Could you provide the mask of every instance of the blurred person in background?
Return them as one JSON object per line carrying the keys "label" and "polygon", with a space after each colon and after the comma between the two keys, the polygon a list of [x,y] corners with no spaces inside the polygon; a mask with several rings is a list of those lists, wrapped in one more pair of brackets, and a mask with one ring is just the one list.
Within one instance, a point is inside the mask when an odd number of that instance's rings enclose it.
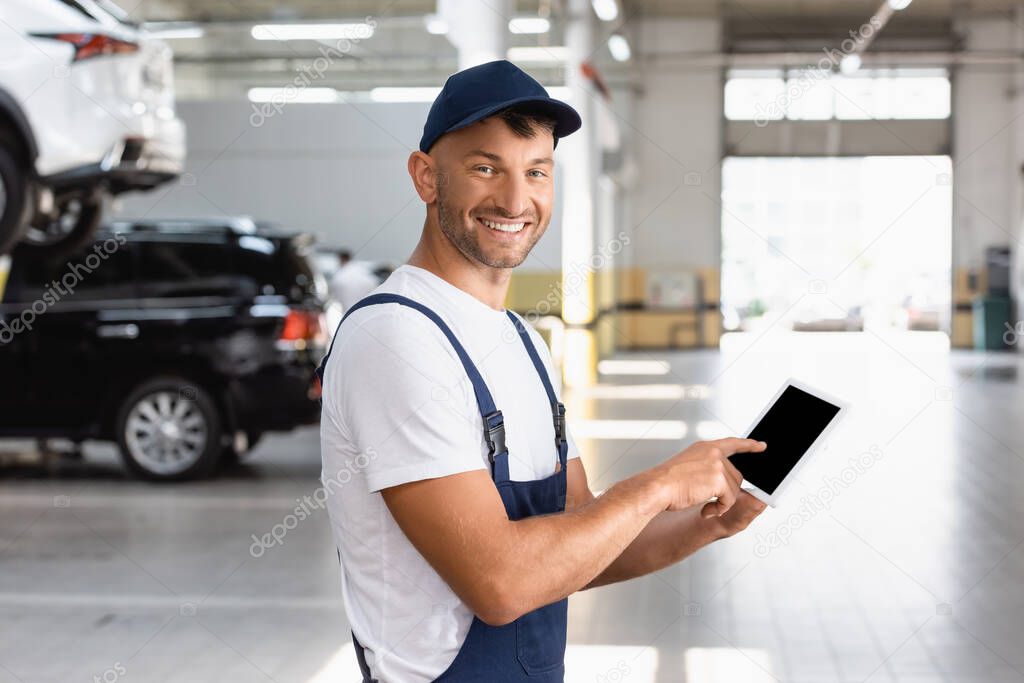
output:
{"label": "blurred person in background", "polygon": [[331,297],[341,304],[342,313],[348,311],[351,306],[374,290],[382,281],[367,262],[353,260],[351,252],[343,249],[337,252],[340,266],[331,278],[329,285]]}

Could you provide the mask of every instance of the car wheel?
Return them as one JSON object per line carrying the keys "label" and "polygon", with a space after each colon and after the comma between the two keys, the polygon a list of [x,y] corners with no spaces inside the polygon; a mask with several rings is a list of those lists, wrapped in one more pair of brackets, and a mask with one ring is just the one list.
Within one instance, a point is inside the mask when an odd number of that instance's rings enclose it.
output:
{"label": "car wheel", "polygon": [[102,216],[102,202],[99,198],[74,196],[64,201],[55,216],[43,216],[34,221],[25,229],[22,239],[22,251],[28,253],[36,253],[57,259],[71,256],[80,251],[90,244],[100,223]]}
{"label": "car wheel", "polygon": [[221,416],[212,398],[205,390],[186,380],[175,378],[161,378],[147,382],[131,393],[123,403],[117,417],[117,438],[125,464],[134,475],[153,480],[178,480],[204,477],[212,473],[221,454]]}
{"label": "car wheel", "polygon": [[18,159],[4,137],[0,136],[0,255],[8,253],[21,237],[29,218],[31,206],[31,185],[26,168]]}

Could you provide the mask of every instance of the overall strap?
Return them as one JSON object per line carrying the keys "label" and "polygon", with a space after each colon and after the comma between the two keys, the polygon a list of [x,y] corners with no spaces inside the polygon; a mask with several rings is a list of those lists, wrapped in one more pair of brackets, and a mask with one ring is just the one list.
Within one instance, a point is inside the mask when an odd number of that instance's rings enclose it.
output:
{"label": "overall strap", "polygon": [[563,471],[567,463],[567,445],[565,423],[565,406],[559,402],[547,372],[528,333],[519,317],[510,310],[506,310],[506,313],[513,323],[526,350],[541,380],[551,405],[555,436],[555,443]]}
{"label": "overall strap", "polygon": [[[418,302],[398,294],[388,293],[376,293],[363,298],[346,311],[339,326],[340,327],[351,313],[366,306],[388,303],[397,303],[414,309],[422,313],[439,327],[449,341],[463,365],[472,384],[477,404],[483,423],[484,435],[494,480],[498,482],[509,480],[505,433],[502,412],[496,408],[491,394],[479,372],[462,345],[448,326],[433,310]],[[338,335],[337,330],[330,347],[316,371],[322,387],[325,367]]]}

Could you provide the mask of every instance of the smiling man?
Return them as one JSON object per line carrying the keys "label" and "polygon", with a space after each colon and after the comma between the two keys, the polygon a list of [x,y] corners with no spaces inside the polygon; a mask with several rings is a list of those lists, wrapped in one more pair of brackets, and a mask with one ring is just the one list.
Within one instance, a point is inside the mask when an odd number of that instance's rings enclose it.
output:
{"label": "smiling man", "polygon": [[581,127],[580,116],[567,104],[551,98],[540,84],[504,59],[451,75],[431,108],[419,147],[408,159],[408,172],[427,212],[420,240],[408,261],[346,314],[323,365],[322,477],[342,571],[342,591],[364,680],[393,682],[444,681],[563,681],[568,596],[577,591],[646,574],[678,561],[703,546],[744,529],[765,506],[739,488],[742,477],[726,458],[734,452],[764,450],[761,442],[734,438],[697,443],[594,497],[566,423],[549,352],[541,337],[519,316],[503,308],[512,269],[520,265],[549,226],[554,200],[554,155],[557,141]]}

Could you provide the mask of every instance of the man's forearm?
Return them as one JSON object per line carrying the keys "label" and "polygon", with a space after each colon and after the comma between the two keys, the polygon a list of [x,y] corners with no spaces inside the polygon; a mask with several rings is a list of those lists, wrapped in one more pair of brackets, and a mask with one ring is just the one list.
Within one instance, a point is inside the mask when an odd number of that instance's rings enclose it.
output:
{"label": "man's forearm", "polygon": [[725,535],[720,529],[716,519],[701,518],[699,506],[681,511],[664,511],[657,515],[621,554],[585,587],[589,588],[627,580],[653,572],[678,562],[705,546]]}
{"label": "man's forearm", "polygon": [[616,484],[600,497],[564,513],[534,517],[511,523],[514,541],[506,546],[511,552],[504,554],[500,575],[506,591],[505,618],[511,620],[522,614],[565,597],[585,587],[599,575],[629,547],[659,515],[666,505],[659,501],[657,482],[651,476],[641,475]]}

